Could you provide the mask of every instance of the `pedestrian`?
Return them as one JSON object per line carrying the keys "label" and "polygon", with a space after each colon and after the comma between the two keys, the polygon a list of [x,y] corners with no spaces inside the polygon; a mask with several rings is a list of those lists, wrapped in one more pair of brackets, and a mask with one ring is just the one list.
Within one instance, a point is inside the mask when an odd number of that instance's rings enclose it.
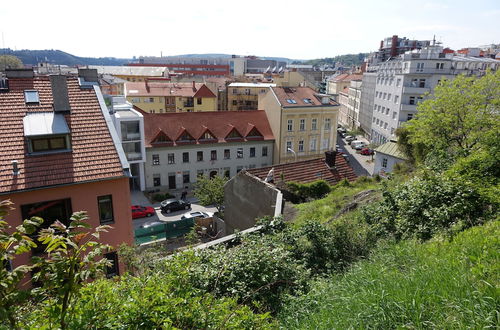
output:
{"label": "pedestrian", "polygon": [[187,192],[188,194],[187,189],[189,187],[185,187],[184,190],[181,195],[181,200],[186,200],[187,196]]}

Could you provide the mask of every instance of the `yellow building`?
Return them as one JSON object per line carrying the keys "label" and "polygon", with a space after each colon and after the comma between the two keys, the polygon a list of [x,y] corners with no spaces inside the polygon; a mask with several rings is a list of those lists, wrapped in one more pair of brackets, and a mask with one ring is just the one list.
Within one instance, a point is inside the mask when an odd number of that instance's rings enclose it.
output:
{"label": "yellow building", "polygon": [[143,82],[127,83],[125,87],[125,96],[130,103],[149,113],[184,112],[217,111],[217,97],[205,84],[192,82],[190,83],[176,83],[151,80],[147,80]]}
{"label": "yellow building", "polygon": [[275,84],[263,83],[252,83],[236,82],[228,85],[227,90],[227,99],[228,97],[227,107],[229,111],[246,110],[258,110],[258,103],[259,95],[264,94],[268,91],[269,87],[275,87]]}
{"label": "yellow building", "polygon": [[259,109],[265,110],[275,138],[275,145],[273,163],[277,164],[291,162],[295,160],[303,160],[322,157],[325,151],[334,149],[336,144],[336,133],[339,104],[331,99],[328,95],[316,93],[313,89],[306,87],[273,87],[259,98]]}

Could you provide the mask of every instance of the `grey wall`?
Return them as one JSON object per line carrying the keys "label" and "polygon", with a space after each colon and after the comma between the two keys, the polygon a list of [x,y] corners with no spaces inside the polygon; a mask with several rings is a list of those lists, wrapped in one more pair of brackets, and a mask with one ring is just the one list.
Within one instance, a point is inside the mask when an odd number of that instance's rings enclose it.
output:
{"label": "grey wall", "polygon": [[[245,171],[242,171],[227,182],[224,188],[225,205],[224,216],[224,220],[226,224],[226,233],[229,234],[233,233],[235,229],[242,230],[249,228],[255,225],[256,219],[267,215],[270,216],[275,216],[275,206],[277,202],[277,198],[281,198],[281,192],[273,186],[262,181]],[[280,201],[277,206],[280,207]],[[281,214],[281,208],[278,213]]]}

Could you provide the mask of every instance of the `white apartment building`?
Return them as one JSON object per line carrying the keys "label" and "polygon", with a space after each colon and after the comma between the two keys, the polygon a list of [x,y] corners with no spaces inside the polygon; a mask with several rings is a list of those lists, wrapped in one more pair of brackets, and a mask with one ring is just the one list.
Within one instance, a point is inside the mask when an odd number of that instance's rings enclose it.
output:
{"label": "white apartment building", "polygon": [[273,161],[274,138],[265,111],[247,111],[202,112],[182,113],[154,114],[144,114],[146,133],[145,139],[146,145],[145,181],[147,190],[157,189],[174,191],[186,187],[191,188],[198,176],[203,175],[212,177],[217,175],[231,177],[243,169],[255,168],[271,165]]}
{"label": "white apartment building", "polygon": [[377,71],[371,128],[371,139],[373,143],[383,144],[395,137],[395,130],[403,123],[413,118],[417,111],[417,104],[424,100],[428,92],[432,94],[434,89],[442,79],[452,79],[459,74],[478,75],[484,74],[487,69],[497,70],[500,65],[500,61],[488,58],[468,57],[442,53],[442,46],[431,46],[422,49],[406,53],[398,57],[379,64]]}

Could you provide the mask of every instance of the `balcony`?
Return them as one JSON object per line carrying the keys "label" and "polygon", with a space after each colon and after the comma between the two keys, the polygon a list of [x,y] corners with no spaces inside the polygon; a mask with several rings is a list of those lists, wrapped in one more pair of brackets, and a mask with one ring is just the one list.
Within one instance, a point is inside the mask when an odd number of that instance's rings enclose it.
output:
{"label": "balcony", "polygon": [[141,142],[132,142],[130,143],[122,143],[122,146],[127,158],[127,160],[132,161],[138,160],[142,160]]}
{"label": "balcony", "polygon": [[411,105],[413,104],[401,104],[401,111],[409,111],[414,112],[418,109],[416,109],[417,105],[415,104]]}
{"label": "balcony", "polygon": [[403,93],[406,94],[416,94],[421,95],[425,93],[430,92],[430,89],[425,87],[403,86]]}

